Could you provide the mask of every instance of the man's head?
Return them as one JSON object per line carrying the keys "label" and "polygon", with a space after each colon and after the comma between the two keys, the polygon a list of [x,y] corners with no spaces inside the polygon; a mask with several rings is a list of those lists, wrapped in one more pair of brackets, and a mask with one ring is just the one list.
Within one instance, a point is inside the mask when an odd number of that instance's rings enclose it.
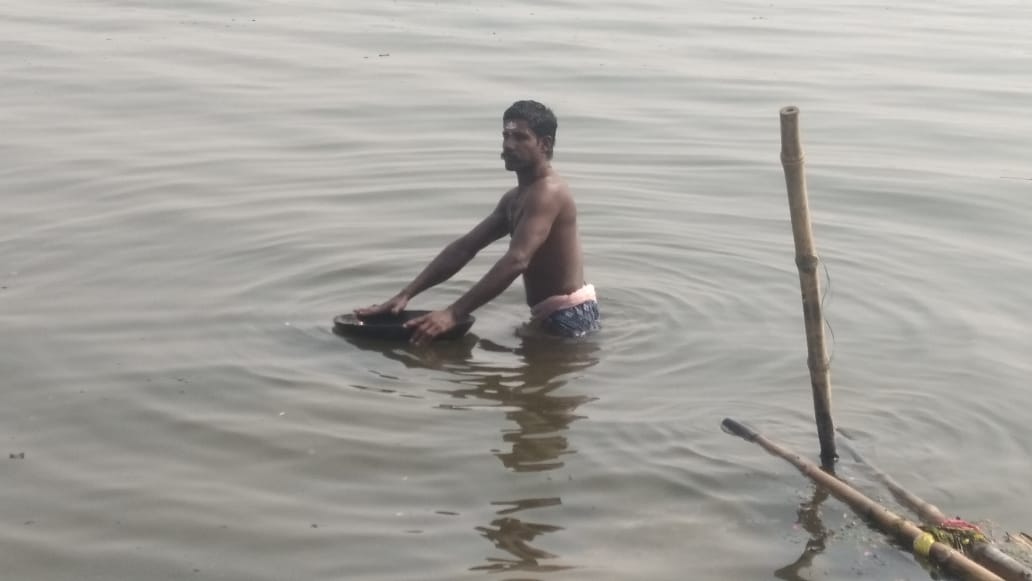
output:
{"label": "man's head", "polygon": [[513,103],[503,114],[503,148],[502,157],[506,162],[506,169],[517,170],[532,164],[536,161],[539,155],[550,161],[553,155],[558,122],[554,113],[541,103],[529,99]]}

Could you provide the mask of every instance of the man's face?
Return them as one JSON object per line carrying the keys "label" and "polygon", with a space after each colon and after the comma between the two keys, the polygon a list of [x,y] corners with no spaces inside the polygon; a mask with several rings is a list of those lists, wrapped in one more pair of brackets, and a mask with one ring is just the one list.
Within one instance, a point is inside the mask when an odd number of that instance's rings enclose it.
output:
{"label": "man's face", "polygon": [[503,146],[501,156],[505,163],[506,170],[517,171],[534,165],[540,161],[547,158],[546,139],[540,139],[529,127],[525,120],[516,119],[503,122]]}

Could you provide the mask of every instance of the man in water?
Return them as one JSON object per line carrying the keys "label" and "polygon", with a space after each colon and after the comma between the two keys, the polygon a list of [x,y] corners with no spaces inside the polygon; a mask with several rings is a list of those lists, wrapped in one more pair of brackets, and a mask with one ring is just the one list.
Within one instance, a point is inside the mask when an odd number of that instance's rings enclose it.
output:
{"label": "man in water", "polygon": [[476,309],[498,296],[519,276],[523,275],[527,304],[531,306],[532,324],[551,334],[577,338],[600,328],[600,315],[594,288],[584,282],[582,250],[577,225],[576,207],[568,186],[551,166],[557,126],[556,117],[550,109],[535,101],[517,101],[503,115],[503,139],[501,156],[507,170],[517,173],[517,186],[504,194],[493,211],[469,232],[447,245],[414,280],[395,296],[380,304],[354,310],[359,317],[385,313],[398,314],[419,293],[447,280],[460,270],[483,248],[508,234],[511,238],[508,250],[479,281],[451,305],[407,322],[413,343],[424,344],[453,327]]}

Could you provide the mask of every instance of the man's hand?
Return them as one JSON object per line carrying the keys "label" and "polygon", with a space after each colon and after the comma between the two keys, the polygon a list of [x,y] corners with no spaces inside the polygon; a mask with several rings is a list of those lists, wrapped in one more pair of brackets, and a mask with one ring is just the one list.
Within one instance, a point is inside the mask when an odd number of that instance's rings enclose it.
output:
{"label": "man's hand", "polygon": [[406,308],[409,298],[400,294],[395,296],[383,303],[361,308],[356,308],[353,312],[359,317],[365,317],[387,313],[396,315]]}
{"label": "man's hand", "polygon": [[446,309],[435,311],[409,321],[404,324],[406,328],[412,329],[412,334],[410,338],[410,342],[417,345],[424,345],[428,343],[437,336],[450,330],[456,326],[457,322],[457,318],[451,309]]}

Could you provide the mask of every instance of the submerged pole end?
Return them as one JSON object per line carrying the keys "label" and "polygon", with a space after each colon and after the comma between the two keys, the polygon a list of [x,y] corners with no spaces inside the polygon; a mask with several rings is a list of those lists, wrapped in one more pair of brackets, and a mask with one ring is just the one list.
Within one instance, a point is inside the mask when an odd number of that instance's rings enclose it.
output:
{"label": "submerged pole end", "polygon": [[722,429],[727,433],[740,437],[748,441],[752,442],[756,440],[758,436],[757,432],[748,426],[730,418],[725,418],[721,424]]}
{"label": "submerged pole end", "polygon": [[822,468],[833,472],[836,464],[839,459],[839,456],[833,448],[832,450],[822,450],[820,456]]}

